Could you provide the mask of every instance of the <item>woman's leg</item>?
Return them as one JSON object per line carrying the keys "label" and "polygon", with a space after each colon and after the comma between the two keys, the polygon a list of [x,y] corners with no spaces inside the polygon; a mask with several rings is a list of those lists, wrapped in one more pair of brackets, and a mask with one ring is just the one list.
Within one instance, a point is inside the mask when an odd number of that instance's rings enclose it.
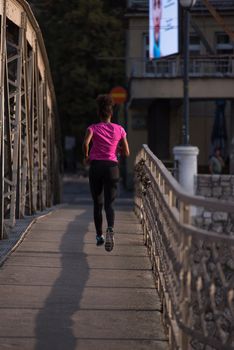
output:
{"label": "woman's leg", "polygon": [[102,235],[102,218],[103,198],[103,182],[102,178],[101,169],[98,165],[94,164],[91,163],[91,164],[89,172],[89,180],[90,190],[92,195],[93,201],[93,207],[94,221],[97,235],[100,236]]}
{"label": "woman's leg", "polygon": [[106,214],[107,223],[108,227],[109,227],[113,228],[114,226],[115,214],[113,204],[114,206],[114,201],[116,197],[117,193],[119,178],[119,168],[117,164],[115,165],[113,167],[113,165],[106,167],[104,179],[104,206]]}

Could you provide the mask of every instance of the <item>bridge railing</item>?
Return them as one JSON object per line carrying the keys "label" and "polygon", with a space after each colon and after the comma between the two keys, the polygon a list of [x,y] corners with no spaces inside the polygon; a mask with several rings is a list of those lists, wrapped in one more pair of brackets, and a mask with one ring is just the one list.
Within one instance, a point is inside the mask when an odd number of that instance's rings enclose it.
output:
{"label": "bridge railing", "polygon": [[60,152],[59,135],[59,128],[55,97],[47,55],[39,27],[27,2],[23,0],[0,0],[1,31],[0,54],[1,58],[0,67],[0,191],[1,198],[0,203],[0,239],[7,236],[8,227],[14,226],[16,220],[27,215],[31,215],[50,206],[59,200],[60,187],[59,182],[59,156]]}
{"label": "bridge railing", "polygon": [[[172,350],[179,349],[183,350],[198,349],[224,349],[229,350],[234,349],[234,247],[234,203],[187,195],[181,187],[156,156],[144,145],[136,160],[135,173],[135,210],[142,223],[145,243],[147,245],[156,279],[158,290],[162,300],[164,320],[168,330],[170,346]],[[201,211],[214,215],[226,213],[226,223],[229,227],[228,233],[208,231],[196,226],[196,215],[200,215]]]}

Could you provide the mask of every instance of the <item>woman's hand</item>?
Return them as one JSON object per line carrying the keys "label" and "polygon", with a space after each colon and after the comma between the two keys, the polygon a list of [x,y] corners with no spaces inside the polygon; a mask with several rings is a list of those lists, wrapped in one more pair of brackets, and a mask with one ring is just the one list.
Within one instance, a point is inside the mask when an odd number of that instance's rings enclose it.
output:
{"label": "woman's hand", "polygon": [[88,165],[90,161],[89,156],[85,156],[83,160],[83,165],[86,166]]}
{"label": "woman's hand", "polygon": [[84,166],[87,166],[88,165],[90,161],[89,156],[89,145],[92,138],[92,133],[89,128],[88,130],[87,128],[86,132],[82,147],[84,156],[83,163]]}

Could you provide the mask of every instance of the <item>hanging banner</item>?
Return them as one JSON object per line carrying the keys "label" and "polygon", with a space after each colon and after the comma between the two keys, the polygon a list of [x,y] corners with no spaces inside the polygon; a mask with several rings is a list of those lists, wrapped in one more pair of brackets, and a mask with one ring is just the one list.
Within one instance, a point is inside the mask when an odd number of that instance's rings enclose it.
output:
{"label": "hanging banner", "polygon": [[178,0],[149,0],[149,47],[150,59],[154,59],[161,58],[171,55],[179,53],[179,7]]}

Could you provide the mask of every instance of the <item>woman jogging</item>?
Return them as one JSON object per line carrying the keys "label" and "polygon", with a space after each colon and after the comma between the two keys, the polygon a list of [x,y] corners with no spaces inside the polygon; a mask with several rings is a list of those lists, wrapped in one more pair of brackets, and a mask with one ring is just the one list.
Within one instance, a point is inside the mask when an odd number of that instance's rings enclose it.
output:
{"label": "woman jogging", "polygon": [[[83,150],[86,163],[90,161],[89,180],[90,188],[94,205],[94,220],[96,231],[96,244],[99,246],[105,243],[105,249],[110,252],[114,246],[114,213],[113,204],[116,197],[119,178],[119,170],[117,156],[117,154],[120,150],[123,156],[129,156],[129,147],[126,137],[126,133],[122,126],[111,122],[113,110],[113,102],[111,96],[107,95],[99,95],[97,99],[97,110],[100,121],[99,123],[90,125],[87,129],[83,144]],[[102,215],[103,203],[105,211],[107,223],[106,237],[104,240],[102,225]],[[89,151],[91,140],[92,142],[92,146],[90,152]]]}

